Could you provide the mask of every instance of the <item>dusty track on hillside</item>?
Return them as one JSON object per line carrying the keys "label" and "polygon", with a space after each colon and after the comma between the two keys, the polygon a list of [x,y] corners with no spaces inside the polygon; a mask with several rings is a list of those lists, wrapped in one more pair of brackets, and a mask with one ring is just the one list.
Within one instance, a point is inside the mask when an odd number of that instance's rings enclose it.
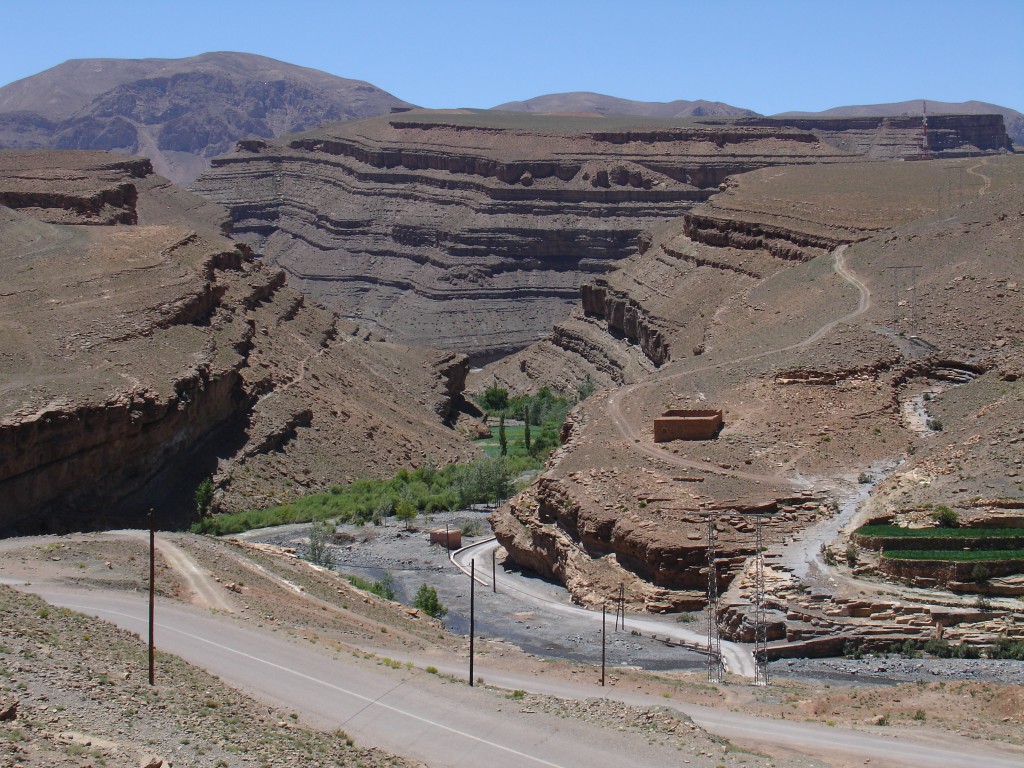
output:
{"label": "dusty track on hillside", "polygon": [[[235,607],[224,594],[225,588],[217,582],[211,574],[200,567],[190,555],[167,538],[164,533],[155,538],[155,546],[171,568],[180,576],[189,589],[189,602],[197,606],[227,613],[235,613]],[[115,531],[116,536],[140,540],[147,539],[146,531]]]}
{"label": "dusty track on hillside", "polygon": [[843,255],[848,246],[842,245],[833,252],[835,273],[859,291],[858,306],[852,311],[823,325],[802,341],[721,362],[695,368],[627,386],[613,393],[606,402],[606,409],[609,417],[632,449],[645,455],[677,466],[725,476],[735,477],[760,484],[785,485],[807,487],[805,482],[780,475],[761,474],[726,468],[707,462],[683,458],[642,439],[639,427],[631,423],[623,411],[624,400],[654,384],[680,380],[701,372],[725,369],[732,366],[761,359],[782,353],[803,349],[815,343],[829,333],[838,325],[849,321],[865,313],[872,305],[871,292],[864,283],[851,272],[844,262]]}
{"label": "dusty track on hillside", "polygon": [[978,191],[978,197],[984,197],[990,187],[992,182],[989,176],[977,170],[980,166],[987,165],[987,158],[983,158],[981,161],[966,169],[967,173],[977,176],[982,180],[982,186]]}

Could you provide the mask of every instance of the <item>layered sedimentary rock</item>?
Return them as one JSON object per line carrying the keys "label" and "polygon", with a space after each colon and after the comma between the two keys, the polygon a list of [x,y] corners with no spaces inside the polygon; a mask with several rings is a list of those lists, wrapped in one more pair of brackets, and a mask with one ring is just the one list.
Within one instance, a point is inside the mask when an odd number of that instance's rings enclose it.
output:
{"label": "layered sedimentary rock", "polygon": [[[581,602],[613,598],[621,581],[632,601],[651,609],[699,605],[709,516],[717,518],[721,586],[748,567],[753,537],[749,511],[765,513],[769,560],[786,572],[806,564],[818,545],[786,541],[812,521],[835,514],[827,498],[857,478],[909,455],[867,506],[868,514],[909,504],[970,503],[972,497],[1024,503],[1019,455],[1024,298],[1018,281],[1023,187],[1020,156],[761,170],[733,179],[723,193],[645,239],[644,250],[586,289],[579,309],[545,342],[487,368],[470,383],[478,388],[495,380],[521,391],[545,384],[575,388],[567,373],[629,385],[590,397],[572,416],[571,439],[549,464],[541,482],[493,515],[494,530],[514,561],[565,582]],[[722,409],[725,424],[717,440],[654,444],[653,420],[667,408]],[[659,332],[624,336],[628,310]],[[938,194],[946,179],[963,175],[962,196]],[[926,412],[917,427],[904,406],[913,397]],[[944,427],[926,427],[925,417],[937,418]],[[563,344],[573,334],[587,343]]]}
{"label": "layered sedimentary rock", "polygon": [[672,360],[708,352],[714,342],[715,317],[725,302],[798,262],[808,262],[843,244],[864,241],[902,223],[955,212],[959,204],[985,190],[982,159],[933,162],[871,163],[763,169],[731,178],[722,185],[722,191],[675,220],[639,237],[638,253],[618,264],[616,269],[582,284],[579,305],[546,339],[488,368],[485,376],[470,377],[470,388],[495,380],[517,391],[530,391],[547,384],[571,392],[586,375],[602,385],[630,383]]}
{"label": "layered sedimentary rock", "polygon": [[362,475],[379,475],[430,459],[438,463],[469,455],[469,448],[448,426],[466,374],[465,359],[452,353],[410,349],[373,341],[354,325],[308,305],[303,296],[285,284],[285,274],[256,262],[246,247],[223,237],[224,210],[153,175],[147,161],[97,153],[0,153],[0,260],[4,265],[0,313],[0,531],[56,530],[141,521],[148,506],[156,508],[161,524],[181,524],[194,510],[193,494],[202,477],[215,476],[218,508],[233,509],[264,505]]}
{"label": "layered sedimentary rock", "polygon": [[797,129],[639,122],[487,113],[473,114],[417,112],[325,128],[283,143],[245,142],[194,185],[196,190],[231,209],[236,233],[269,262],[286,270],[295,284],[320,301],[400,342],[457,349],[482,358],[504,354],[541,338],[573,306],[585,277],[636,251],[638,234],[681,213],[708,196],[727,175],[768,164],[848,160],[848,155]]}
{"label": "layered sedimentary rock", "polygon": [[[799,128],[757,118],[688,120],[417,111],[319,129],[281,142],[242,141],[234,155],[218,160],[193,188],[230,208],[237,235],[269,262],[284,269],[304,292],[398,342],[455,349],[485,359],[514,351],[542,338],[569,313],[588,277],[641,250],[640,235],[680,216],[714,192],[729,176],[766,166],[820,164],[908,154],[919,141],[919,126],[886,121],[825,121]],[[624,313],[624,335],[636,328],[655,358],[665,355],[655,327]],[[842,134],[849,148],[835,147],[824,138]],[[987,150],[994,140],[986,143],[963,128]]]}
{"label": "layered sedimentary rock", "polygon": [[[922,115],[904,115],[887,116],[785,116],[748,118],[741,122],[758,125],[793,127],[810,131],[828,143],[856,154],[879,159],[897,159],[920,154],[924,147]],[[953,157],[980,152],[1012,151],[1012,139],[1008,136],[1003,114],[942,114],[929,116],[927,150],[941,157]]]}

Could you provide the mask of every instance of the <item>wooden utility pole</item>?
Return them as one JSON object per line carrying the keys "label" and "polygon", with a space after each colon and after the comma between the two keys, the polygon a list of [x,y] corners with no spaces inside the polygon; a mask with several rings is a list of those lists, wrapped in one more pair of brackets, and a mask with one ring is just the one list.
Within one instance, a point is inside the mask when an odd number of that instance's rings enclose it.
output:
{"label": "wooden utility pole", "polygon": [[605,686],[606,658],[606,603],[602,603],[602,642],[601,665],[601,685]]}
{"label": "wooden utility pole", "polygon": [[618,631],[620,627],[620,615],[621,617],[621,627],[624,632],[625,630],[625,604],[624,583],[620,582],[619,589],[619,594],[616,603],[616,607],[615,630]]}
{"label": "wooden utility pole", "polygon": [[148,681],[152,687],[155,683],[154,623],[155,597],[155,526],[154,511],[151,507],[149,514],[150,543],[149,552],[150,577],[149,581],[148,642],[148,658],[149,662]]}
{"label": "wooden utility pole", "polygon": [[469,686],[474,686],[474,645],[475,623],[475,558],[471,560],[471,595],[470,618],[470,638],[469,661]]}

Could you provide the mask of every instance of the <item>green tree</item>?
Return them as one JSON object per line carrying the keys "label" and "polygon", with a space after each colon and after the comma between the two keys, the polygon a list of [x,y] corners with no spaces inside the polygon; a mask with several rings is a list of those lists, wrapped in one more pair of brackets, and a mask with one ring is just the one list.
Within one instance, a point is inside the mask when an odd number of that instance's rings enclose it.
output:
{"label": "green tree", "polygon": [[490,413],[502,411],[508,407],[508,391],[498,386],[495,382],[485,390],[480,402],[481,406]]}
{"label": "green tree", "polygon": [[396,595],[394,578],[389,572],[385,572],[381,578],[371,586],[370,591],[375,594],[387,600],[394,600]]}
{"label": "green tree", "polygon": [[306,559],[316,565],[327,568],[332,568],[334,564],[333,554],[327,544],[330,528],[324,521],[316,521],[309,527],[309,544],[307,550]]}
{"label": "green tree", "polygon": [[524,414],[524,420],[525,424],[524,433],[524,441],[526,452],[530,454],[531,446],[530,419],[530,413],[528,409]]}
{"label": "green tree", "polygon": [[439,600],[435,588],[423,583],[416,593],[414,600],[414,607],[435,618],[440,618],[447,614],[447,610]]}
{"label": "green tree", "polygon": [[401,498],[396,506],[395,516],[403,523],[406,530],[409,530],[409,524],[417,515],[416,507],[409,498]]}
{"label": "green tree", "polygon": [[206,517],[209,513],[213,498],[214,490],[212,478],[208,477],[202,480],[195,493],[196,510],[200,518]]}
{"label": "green tree", "polygon": [[504,413],[502,413],[499,422],[499,429],[498,436],[501,456],[507,456],[507,440],[505,428],[505,418]]}
{"label": "green tree", "polygon": [[387,517],[394,515],[396,511],[396,505],[393,499],[387,496],[383,496],[377,503],[372,514],[371,518],[374,525],[385,525]]}

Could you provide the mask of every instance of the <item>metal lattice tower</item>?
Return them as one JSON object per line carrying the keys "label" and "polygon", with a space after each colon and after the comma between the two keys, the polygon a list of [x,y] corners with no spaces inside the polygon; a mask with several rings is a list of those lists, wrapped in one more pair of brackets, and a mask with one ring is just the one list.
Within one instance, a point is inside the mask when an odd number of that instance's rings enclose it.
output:
{"label": "metal lattice tower", "polygon": [[754,601],[754,635],[755,685],[768,685],[769,681],[767,650],[767,621],[765,599],[764,550],[763,515],[755,515],[755,552]]}
{"label": "metal lattice tower", "polygon": [[707,590],[708,624],[707,646],[708,650],[707,675],[709,682],[722,683],[724,667],[722,659],[720,634],[718,622],[719,608],[719,599],[717,577],[717,519],[715,514],[709,512],[708,517],[707,548],[707,560],[708,582]]}
{"label": "metal lattice tower", "polygon": [[923,158],[927,158],[931,156],[928,132],[928,122],[926,102],[922,101],[922,140],[921,153]]}

